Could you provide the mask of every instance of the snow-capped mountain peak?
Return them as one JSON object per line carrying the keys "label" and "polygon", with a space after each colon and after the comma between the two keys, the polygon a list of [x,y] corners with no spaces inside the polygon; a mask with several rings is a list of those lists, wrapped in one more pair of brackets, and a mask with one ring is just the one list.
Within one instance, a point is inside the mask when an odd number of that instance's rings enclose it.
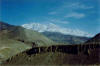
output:
{"label": "snow-capped mountain peak", "polygon": [[46,24],[34,23],[30,23],[28,24],[24,24],[21,26],[27,29],[31,29],[39,32],[43,32],[47,31],[52,32],[59,32],[63,34],[70,35],[83,36],[87,37],[91,37],[92,35],[84,31],[77,29],[75,29],[63,28],[59,26],[52,23]]}

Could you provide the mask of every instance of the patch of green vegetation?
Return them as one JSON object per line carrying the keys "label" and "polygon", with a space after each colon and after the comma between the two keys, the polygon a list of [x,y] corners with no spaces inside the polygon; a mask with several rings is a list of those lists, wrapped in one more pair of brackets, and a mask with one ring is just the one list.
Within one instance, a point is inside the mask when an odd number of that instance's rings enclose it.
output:
{"label": "patch of green vegetation", "polygon": [[32,47],[21,42],[9,39],[4,39],[6,40],[0,40],[0,55],[2,55],[2,59],[0,61],[3,61],[9,58],[10,57],[14,56],[12,55],[16,55],[16,54],[24,51],[31,48]]}

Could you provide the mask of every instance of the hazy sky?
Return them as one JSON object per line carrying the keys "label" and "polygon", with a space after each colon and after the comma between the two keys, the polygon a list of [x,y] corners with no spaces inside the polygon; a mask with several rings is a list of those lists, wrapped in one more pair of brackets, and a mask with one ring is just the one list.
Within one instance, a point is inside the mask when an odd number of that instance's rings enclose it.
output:
{"label": "hazy sky", "polygon": [[100,5],[99,0],[0,0],[0,20],[8,23],[11,24],[17,25],[21,25],[27,23],[33,23],[31,22],[37,23],[41,23],[39,24],[44,23],[42,24],[52,23],[56,25],[61,27],[73,29],[74,31],[74,29],[78,29],[89,33],[94,35],[95,34],[99,32],[100,32],[100,19],[99,15],[100,15],[99,11]]}

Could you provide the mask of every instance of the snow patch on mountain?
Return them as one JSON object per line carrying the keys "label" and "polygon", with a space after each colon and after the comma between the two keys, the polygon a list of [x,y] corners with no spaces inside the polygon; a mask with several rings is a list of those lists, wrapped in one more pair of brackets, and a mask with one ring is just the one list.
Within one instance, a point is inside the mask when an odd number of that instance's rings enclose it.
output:
{"label": "snow patch on mountain", "polygon": [[52,23],[46,24],[34,23],[30,23],[28,24],[24,24],[21,26],[27,29],[31,29],[39,32],[43,32],[47,31],[52,32],[59,32],[66,35],[71,35],[82,36],[89,37],[94,36],[84,31],[77,29],[63,28],[59,26]]}

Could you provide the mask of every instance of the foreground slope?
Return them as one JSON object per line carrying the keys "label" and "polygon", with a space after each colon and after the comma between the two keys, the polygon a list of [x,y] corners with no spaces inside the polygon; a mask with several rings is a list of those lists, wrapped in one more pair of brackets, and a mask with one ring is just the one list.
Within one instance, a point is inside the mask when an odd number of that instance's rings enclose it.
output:
{"label": "foreground slope", "polygon": [[[28,51],[15,55],[17,56],[14,56],[11,58],[7,60],[2,64],[5,65],[60,65],[58,66],[65,65],[74,65],[72,64],[76,65],[80,65],[78,64],[83,65],[83,64],[88,65],[92,64],[95,65],[93,64],[98,65],[100,64],[100,58],[99,54],[100,50],[100,45],[99,48],[95,48],[91,50],[91,48],[89,49],[87,50],[88,53],[88,50],[90,50],[91,51],[87,54],[85,54],[82,50],[81,53],[77,53],[79,54],[75,53],[75,54],[72,52],[69,51],[73,51],[72,50],[68,50],[70,53],[61,51],[61,49],[62,51],[64,47],[63,47],[57,50],[60,50],[58,51],[52,51],[40,52],[36,51],[38,52],[33,52],[31,50],[31,53],[29,49]],[[35,49],[33,50],[35,51]]]}
{"label": "foreground slope", "polygon": [[[95,41],[95,45],[92,41],[92,39],[94,39],[95,37],[91,39],[91,43],[89,44],[90,43],[86,44],[84,44],[76,45],[78,44],[74,45],[55,45],[47,47],[35,47],[31,49],[18,54],[17,55],[12,57],[13,58],[10,58],[3,63],[3,65],[55,65],[59,66],[64,65],[100,65],[100,54],[99,56],[100,48],[100,43],[96,43]],[[99,37],[98,39],[95,40],[97,40],[100,39]]]}
{"label": "foreground slope", "polygon": [[31,46],[30,46],[18,41],[10,39],[1,39],[0,37],[0,62],[1,62],[13,56],[14,55],[15,55],[26,50],[31,48]]}

